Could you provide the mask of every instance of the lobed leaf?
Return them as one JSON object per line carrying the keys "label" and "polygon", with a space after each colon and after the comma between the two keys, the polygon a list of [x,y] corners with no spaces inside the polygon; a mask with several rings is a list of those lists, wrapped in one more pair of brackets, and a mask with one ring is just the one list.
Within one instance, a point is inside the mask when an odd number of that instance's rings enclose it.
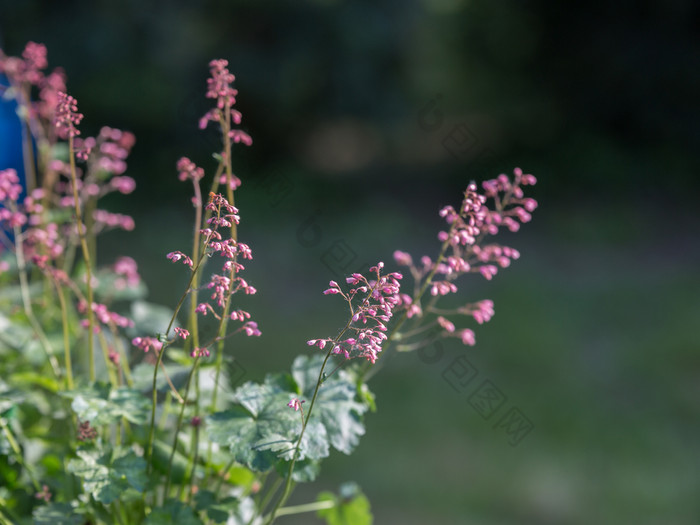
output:
{"label": "lobed leaf", "polygon": [[97,382],[85,389],[70,391],[63,394],[73,399],[71,406],[76,415],[83,421],[90,421],[93,427],[112,423],[123,417],[130,422],[136,424],[144,424],[148,420],[149,408],[149,401],[142,393],[137,390],[126,387],[121,387],[114,389],[111,385]]}

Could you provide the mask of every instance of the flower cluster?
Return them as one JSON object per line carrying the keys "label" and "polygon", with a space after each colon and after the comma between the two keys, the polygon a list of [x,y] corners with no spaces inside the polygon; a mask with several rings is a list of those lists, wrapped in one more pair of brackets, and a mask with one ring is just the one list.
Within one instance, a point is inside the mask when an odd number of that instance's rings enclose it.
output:
{"label": "flower cluster", "polygon": [[[63,92],[58,92],[58,103],[54,120],[58,133],[59,137],[63,139],[80,135],[80,131],[77,128],[83,118],[83,114],[78,113],[77,101],[74,97],[70,96]],[[83,152],[80,157],[84,160],[87,158],[87,153]]]}
{"label": "flower cluster", "polygon": [[140,276],[138,272],[138,267],[136,262],[132,257],[122,256],[115,261],[113,268],[114,273],[118,276],[114,283],[114,287],[118,290],[121,290],[129,288],[135,288],[140,284],[141,280]]}
{"label": "flower cluster", "polygon": [[[414,264],[412,257],[407,253],[400,251],[394,252],[394,260],[401,266],[408,267],[415,281],[417,291],[425,282],[432,297],[426,308],[421,304],[419,293],[414,298],[404,294],[400,294],[401,304],[407,318],[423,319],[427,314],[438,314],[433,323],[440,331],[442,336],[458,336],[465,345],[475,344],[474,332],[467,328],[460,330],[445,315],[470,315],[479,325],[490,320],[494,313],[493,302],[487,299],[451,310],[437,309],[436,304],[440,297],[457,292],[456,278],[468,273],[477,273],[490,281],[500,268],[505,268],[521,254],[515,249],[495,243],[485,244],[484,240],[487,236],[497,234],[502,226],[515,233],[521,224],[531,221],[531,213],[538,205],[534,199],[525,197],[523,187],[536,184],[536,178],[516,167],[512,181],[505,173],[483,183],[484,194],[478,194],[476,184],[469,183],[459,211],[448,205],[439,212],[450,228],[439,233],[438,238],[444,245],[436,262],[426,255],[422,257],[419,265]],[[419,329],[404,335],[408,337],[424,333]],[[491,208],[486,203],[489,198],[494,202]]]}
{"label": "flower cluster", "polygon": [[[226,309],[226,305],[230,296],[238,292],[251,295],[256,293],[256,288],[248,283],[240,274],[245,268],[238,259],[252,259],[252,252],[249,246],[230,237],[224,238],[221,232],[229,232],[233,224],[238,225],[240,220],[238,209],[230,204],[223,195],[211,193],[205,209],[211,213],[211,217],[207,220],[207,227],[200,230],[204,246],[203,255],[213,256],[217,255],[223,258],[222,273],[211,275],[205,286],[211,293],[210,298],[212,302],[203,302],[196,305],[195,312],[204,315],[211,312],[217,319],[221,319],[221,312]],[[229,314],[231,320],[243,323],[235,332],[243,332],[249,336],[259,336],[261,333],[256,322],[251,320],[248,312],[238,309]],[[181,261],[193,271],[197,271],[199,263],[180,251],[168,253],[167,257],[174,262]],[[179,167],[190,172],[197,169],[193,164],[187,164],[181,160]]]}
{"label": "flower cluster", "polygon": [[146,353],[153,349],[156,354],[162,349],[163,345],[164,344],[157,339],[152,337],[136,337],[131,340],[132,344]]}
{"label": "flower cluster", "polygon": [[207,91],[206,96],[216,100],[216,107],[207,112],[199,121],[200,130],[206,128],[209,122],[216,122],[226,127],[229,139],[234,143],[241,143],[249,146],[252,145],[252,138],[242,130],[236,129],[229,129],[231,122],[239,126],[243,118],[240,112],[231,108],[235,104],[238,91],[232,87],[235,77],[228,69],[228,61],[223,59],[211,60],[209,65],[211,76],[207,81]]}
{"label": "flower cluster", "polygon": [[48,66],[47,55],[47,50],[44,45],[33,42],[28,42],[22,54],[22,58],[16,57],[5,57],[0,62],[0,72],[4,73],[18,82],[25,82],[30,84],[37,85],[41,82],[43,75],[42,70]]}
{"label": "flower cluster", "polygon": [[[43,124],[52,124],[59,101],[59,92],[66,92],[66,86],[65,75],[61,69],[57,69],[45,75],[44,70],[48,67],[47,50],[44,45],[33,42],[28,42],[20,57],[5,56],[0,49],[0,72],[6,75],[15,91],[14,95],[27,110],[27,116],[31,119],[39,118]],[[33,102],[25,98],[33,85],[39,90],[39,99]],[[33,131],[41,131],[35,127]]]}
{"label": "flower cluster", "polygon": [[90,425],[90,420],[79,422],[79,425],[77,439],[82,442],[94,440],[97,436],[97,429],[96,429]]}
{"label": "flower cluster", "polygon": [[[127,318],[109,310],[107,306],[103,304],[92,302],[92,310],[94,313],[97,320],[104,325],[114,328],[116,327],[125,328],[134,326],[133,321]],[[87,309],[87,302],[81,301],[78,305],[78,311],[81,313],[85,313]],[[84,318],[81,322],[82,327],[87,329],[88,323]],[[94,325],[95,333],[100,331],[99,325]]]}
{"label": "flower cluster", "polygon": [[[401,274],[397,272],[381,275],[384,264],[381,262],[369,269],[377,277],[370,280],[361,274],[354,273],[346,279],[347,284],[354,286],[345,293],[335,281],[330,281],[328,289],[324,291],[324,295],[338,294],[348,302],[351,316],[346,328],[335,338],[314,339],[307,341],[308,345],[316,346],[322,349],[331,344],[331,353],[342,355],[345,359],[364,358],[373,363],[377,360],[382,344],[387,338],[387,325],[393,314],[393,310],[401,301],[399,295]],[[351,336],[345,337],[349,331]]]}
{"label": "flower cluster", "polygon": [[126,171],[127,166],[125,160],[128,156],[135,143],[135,137],[132,133],[114,128],[103,126],[96,138],[90,137],[81,142],[76,140],[76,146],[95,153],[89,159],[101,178],[106,178],[110,176],[115,176],[110,181],[110,185],[113,189],[125,194],[131,193],[136,186],[132,178],[120,176]]}

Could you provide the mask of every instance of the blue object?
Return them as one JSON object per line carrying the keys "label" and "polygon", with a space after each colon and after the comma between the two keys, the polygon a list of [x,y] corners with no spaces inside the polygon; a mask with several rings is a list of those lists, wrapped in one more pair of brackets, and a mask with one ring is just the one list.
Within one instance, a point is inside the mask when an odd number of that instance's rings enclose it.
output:
{"label": "blue object", "polygon": [[22,123],[17,113],[17,104],[14,98],[8,98],[4,96],[5,89],[9,86],[9,81],[4,74],[0,74],[0,170],[11,168],[15,169],[25,190],[26,188],[22,142]]}

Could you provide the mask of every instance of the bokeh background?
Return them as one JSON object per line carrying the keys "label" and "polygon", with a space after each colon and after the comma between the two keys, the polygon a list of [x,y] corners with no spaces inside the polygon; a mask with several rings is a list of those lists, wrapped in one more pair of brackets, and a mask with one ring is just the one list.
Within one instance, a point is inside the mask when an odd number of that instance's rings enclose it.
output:
{"label": "bokeh background", "polygon": [[[430,359],[412,354],[395,357],[371,382],[380,409],[367,417],[367,433],[353,457],[332,456],[317,483],[297,490],[293,502],[303,503],[349,479],[357,481],[371,500],[377,524],[695,524],[700,522],[700,310],[698,173],[700,166],[700,49],[697,4],[688,0],[599,3],[452,0],[110,1],[0,0],[0,36],[5,53],[17,56],[29,39],[48,45],[50,66],[63,66],[85,118],[81,129],[90,135],[106,125],[128,129],[138,136],[128,172],[139,184],[133,196],[112,198],[105,207],[134,214],[136,232],[104,236],[98,259],[106,264],[122,253],[137,259],[154,303],[173,305],[186,281],[182,269],[165,261],[165,253],[191,245],[189,188],[176,180],[175,161],[184,154],[211,170],[217,135],[197,130],[197,120],[209,106],[203,96],[210,58],[227,58],[236,76],[244,128],[254,137],[253,147],[236,149],[234,166],[244,183],[236,199],[242,215],[241,238],[250,244],[256,258],[245,271],[260,293],[244,303],[263,329],[263,337],[230,346],[249,379],[261,379],[266,371],[287,369],[308,338],[328,336],[342,321],[342,308],[320,294],[328,280],[348,269],[390,258],[394,249],[435,254],[440,207],[458,203],[464,186],[520,166],[540,179],[532,195],[541,202],[532,223],[500,240],[522,251],[522,258],[490,282],[464,281],[460,290],[471,300],[493,298],[497,316],[478,330],[474,349],[447,340]],[[487,379],[507,398],[498,412],[486,420],[470,403],[470,396]],[[534,426],[517,444],[497,421],[515,406]],[[478,373],[472,383],[456,389],[445,379],[456,359],[464,357]],[[312,516],[279,520],[286,524],[318,523]]]}

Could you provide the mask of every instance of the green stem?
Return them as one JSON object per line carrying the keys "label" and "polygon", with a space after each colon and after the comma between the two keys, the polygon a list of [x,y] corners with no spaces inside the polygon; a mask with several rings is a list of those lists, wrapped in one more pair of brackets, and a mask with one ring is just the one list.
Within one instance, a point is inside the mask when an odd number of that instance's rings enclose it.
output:
{"label": "green stem", "polygon": [[[152,455],[155,426],[155,417],[157,402],[157,376],[167,344],[164,342],[162,347],[158,353],[156,363],[154,367],[154,371],[152,385],[152,406],[150,426],[146,450],[146,459],[149,461]],[[200,254],[200,258],[191,273],[190,278],[185,290],[180,299],[170,320],[164,336],[167,338],[169,333],[182,306],[186,297],[190,293],[192,284],[203,260],[204,254]],[[150,473],[152,468],[150,460],[148,472]]]}
{"label": "green stem", "polygon": [[25,83],[21,88],[22,94],[22,101],[20,102],[24,107],[25,114],[24,115],[22,130],[22,144],[25,175],[27,193],[30,193],[36,186],[36,172],[34,154],[34,150],[32,144],[32,134],[30,125],[29,94],[30,85]]}
{"label": "green stem", "polygon": [[115,388],[119,386],[118,379],[115,367],[111,366],[109,358],[109,351],[107,342],[101,329],[98,333],[98,337],[103,354],[103,358],[105,362],[105,366],[108,372],[109,377],[111,383]]}
{"label": "green stem", "polygon": [[[285,479],[281,477],[277,477],[270,488],[266,491],[265,495],[260,502],[257,508],[261,514],[264,512],[270,500],[277,492],[280,486]],[[255,519],[254,515],[248,525],[252,525],[252,523]]]}
{"label": "green stem", "polygon": [[23,303],[24,311],[37,336],[51,366],[54,374],[57,379],[61,377],[60,365],[53,354],[53,350],[49,341],[43,330],[41,325],[36,318],[32,308],[26,269],[26,262],[24,256],[22,235],[19,227],[15,225],[14,232],[16,241],[16,251],[15,251],[19,272],[20,286]]}
{"label": "green stem", "polygon": [[66,374],[66,386],[68,390],[73,390],[73,381],[71,355],[69,340],[69,329],[67,313],[67,307],[62,287],[59,283],[52,279],[52,281],[55,287],[59,301],[61,310],[62,327],[64,350],[64,355]]}
{"label": "green stem", "polygon": [[231,459],[224,469],[223,474],[219,476],[213,493],[217,496],[221,488],[225,478],[229,471],[232,467],[235,462],[235,459]]}
{"label": "green stem", "polygon": [[173,443],[169,459],[165,486],[164,491],[164,498],[167,498],[169,493],[172,465],[176,451],[179,435],[184,417],[184,413],[187,405],[189,390],[193,377],[198,367],[200,359],[200,355],[197,355],[188,376],[185,388],[185,393],[183,397],[184,401],[181,406],[174,434]]}
{"label": "green stem", "polygon": [[28,464],[25,463],[22,454],[21,450],[11,430],[7,424],[4,418],[0,417],[0,426],[5,434],[6,438],[16,457],[17,461],[26,471],[36,491],[38,492],[42,489],[34,475],[33,471]]}
{"label": "green stem", "polygon": [[[293,471],[299,452],[305,431],[308,425],[321,386],[324,381],[324,371],[330,357],[334,348],[352,324],[353,309],[351,300],[347,299],[350,306],[351,315],[345,326],[335,338],[326,354],[320,369],[318,378],[305,420],[303,420],[301,432],[298,440],[294,449],[293,456],[289,466],[284,489],[282,495],[277,501],[267,518],[263,518],[264,525],[271,525],[276,518],[276,515],[280,506],[285,504],[291,492]],[[378,279],[373,288],[369,290],[361,308],[368,302],[380,280]]]}
{"label": "green stem", "polygon": [[324,501],[320,501],[304,504],[279,508],[277,512],[277,516],[297,514],[308,512],[312,512],[324,509],[329,509],[336,506],[336,502],[329,500]]}
{"label": "green stem", "polygon": [[[194,484],[195,480],[196,468],[198,462],[199,448],[199,427],[195,426],[193,429],[194,436],[193,441],[193,452],[192,464],[189,481],[189,489],[186,497],[186,501],[190,501],[193,493]],[[182,487],[186,486],[183,483]]]}
{"label": "green stem", "polygon": [[77,177],[74,152],[73,151],[73,137],[69,134],[69,152],[70,168],[77,227],[85,265],[87,298],[88,340],[89,372],[90,382],[95,382],[94,337],[94,315],[92,307],[93,303],[92,274],[90,254],[87,243],[85,226],[83,220],[79,198],[77,184]]}

